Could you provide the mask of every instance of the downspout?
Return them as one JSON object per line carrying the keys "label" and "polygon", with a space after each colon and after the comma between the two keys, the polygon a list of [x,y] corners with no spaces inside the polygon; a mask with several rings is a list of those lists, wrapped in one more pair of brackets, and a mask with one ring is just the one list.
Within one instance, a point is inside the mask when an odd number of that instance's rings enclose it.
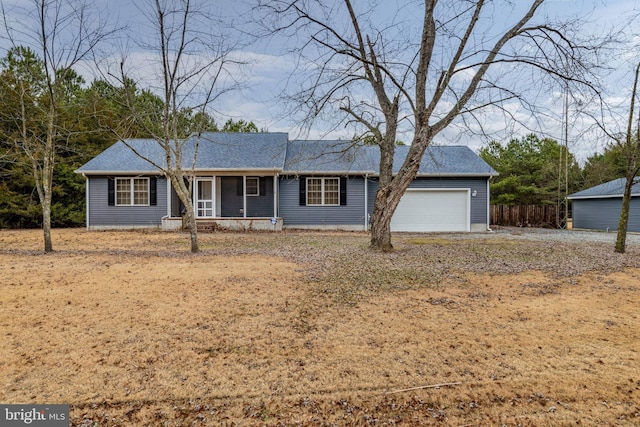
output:
{"label": "downspout", "polygon": [[90,213],[89,208],[90,210],[89,199],[89,190],[90,192],[89,182],[90,182],[87,176],[83,172],[82,176],[84,177],[85,181],[85,192],[86,214],[86,230],[89,231],[90,229],[89,220],[90,222]]}
{"label": "downspout", "polygon": [[491,230],[490,225],[490,181],[492,177],[490,175],[487,181],[487,191],[486,189],[487,197],[486,201],[487,211],[487,231],[491,232],[494,230]]}
{"label": "downspout", "polygon": [[273,189],[274,187],[273,196],[273,218],[278,218],[278,200],[279,192],[278,181],[279,173],[278,175],[277,171],[273,177]]}
{"label": "downspout", "polygon": [[369,232],[368,227],[368,174],[365,174],[364,179],[364,230]]}

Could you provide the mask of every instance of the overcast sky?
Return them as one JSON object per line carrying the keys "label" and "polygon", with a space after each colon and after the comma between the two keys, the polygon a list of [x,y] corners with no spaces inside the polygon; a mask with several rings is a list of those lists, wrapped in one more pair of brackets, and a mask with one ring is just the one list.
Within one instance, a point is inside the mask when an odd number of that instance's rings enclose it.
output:
{"label": "overcast sky", "polygon": [[[251,120],[259,127],[274,131],[290,133],[290,137],[346,139],[353,135],[353,129],[338,128],[329,132],[333,127],[331,123],[319,123],[307,134],[299,132],[299,125],[291,116],[282,117],[283,110],[280,95],[297,90],[290,80],[297,58],[286,52],[285,44],[292,42],[281,39],[262,39],[250,41],[238,32],[228,31],[229,36],[238,38],[239,48],[232,53],[232,57],[247,64],[242,67],[234,67],[233,75],[241,84],[241,89],[226,94],[215,104],[215,116],[218,123],[223,124],[227,118]],[[591,29],[595,33],[601,32],[614,25],[618,25],[634,12],[640,12],[640,0],[556,0],[547,2],[538,13],[539,19],[585,15],[592,23]],[[95,0],[96,4],[109,15],[112,22],[128,26],[129,32],[144,32],[147,22],[131,0]],[[609,79],[606,96],[612,103],[627,106],[624,102],[628,98],[632,84],[631,69],[640,59],[639,49],[635,49],[637,57],[620,57],[621,62],[613,67],[617,73]],[[251,0],[216,0],[210,2],[217,15],[236,28],[245,30],[250,27],[242,24],[250,15]],[[569,142],[571,150],[582,160],[601,148],[607,141],[596,133],[584,134],[581,130],[589,123],[571,124]],[[561,123],[556,118],[561,117],[562,93],[548,93],[550,108],[556,112],[556,117],[537,118],[547,135],[563,140]],[[488,141],[478,136],[467,136],[454,125],[435,140],[442,144],[465,144],[476,150]],[[121,52],[125,50],[130,62],[141,64],[154,52],[143,52],[136,43],[120,41],[112,43],[112,58],[116,64]],[[508,128],[503,138],[523,136],[523,129],[510,129],[511,125],[503,120],[495,120],[495,128]],[[399,0],[383,0],[378,3],[386,8],[391,15],[397,11]],[[88,81],[95,75],[95,65],[86,63],[81,71]],[[399,137],[409,143],[411,135],[409,129]],[[24,4],[29,0],[4,0],[5,4],[17,3]],[[132,67],[143,76],[145,72],[144,65]],[[519,6],[527,1],[518,0],[514,3]]]}

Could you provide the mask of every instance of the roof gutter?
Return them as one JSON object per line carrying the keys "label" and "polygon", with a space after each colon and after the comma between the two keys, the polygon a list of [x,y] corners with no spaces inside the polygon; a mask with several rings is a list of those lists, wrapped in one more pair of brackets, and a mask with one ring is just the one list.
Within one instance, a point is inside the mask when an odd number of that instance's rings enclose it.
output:
{"label": "roof gutter", "polygon": [[[149,175],[164,175],[164,171],[154,170],[149,170],[145,171],[139,170],[135,171],[119,170],[75,170],[73,173],[87,175],[138,175],[142,174]],[[271,168],[250,169],[244,168],[242,169],[204,169],[184,170],[185,175],[205,173],[278,173],[282,170]]]}
{"label": "roof gutter", "polygon": [[158,175],[160,176],[165,174],[161,171],[156,170],[144,171],[107,171],[99,170],[95,171],[89,170],[75,170],[74,173],[81,174],[86,177],[88,175],[139,175],[143,174],[148,175]]}
{"label": "roof gutter", "polygon": [[496,173],[418,173],[415,177],[484,177],[482,178],[489,177],[494,177],[500,175]]}
{"label": "roof gutter", "polygon": [[[326,171],[283,171],[282,175],[303,175],[307,176],[312,175],[320,176],[325,175],[363,175],[369,177],[379,177],[379,172],[372,171],[334,170],[336,171],[328,170]],[[416,177],[428,177],[432,178],[447,177],[469,177],[488,178],[498,176],[498,174],[490,173],[440,173],[442,174],[434,173],[426,173],[422,174],[417,174]],[[397,176],[397,171],[393,173]]]}
{"label": "roof gutter", "polygon": [[283,171],[282,174],[285,175],[291,175],[302,176],[300,175],[308,176],[313,175],[313,176],[336,175],[369,175],[374,173],[370,171],[337,170],[333,171],[329,170],[325,171],[296,171],[290,170],[292,171]]}
{"label": "roof gutter", "polygon": [[[570,196],[566,197],[570,200],[592,199],[596,199],[617,198],[622,198],[624,194],[613,194],[611,195],[604,195],[584,196],[580,196],[574,197]],[[636,197],[640,196],[640,193],[634,193],[636,194],[631,194],[631,197]]]}

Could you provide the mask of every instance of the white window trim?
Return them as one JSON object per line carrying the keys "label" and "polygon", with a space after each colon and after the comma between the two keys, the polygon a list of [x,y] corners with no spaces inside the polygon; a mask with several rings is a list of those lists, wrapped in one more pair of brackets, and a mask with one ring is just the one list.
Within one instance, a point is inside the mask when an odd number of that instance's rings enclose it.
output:
{"label": "white window trim", "polygon": [[[340,177],[306,177],[306,206],[340,206]],[[317,204],[309,203],[309,192],[310,194],[309,187],[310,189],[309,182],[312,179],[321,179],[321,204]],[[331,204],[325,203],[325,184],[326,180],[333,180],[337,181],[337,204]]]}
{"label": "white window trim", "polygon": [[[260,196],[260,178],[258,177],[246,177],[245,180],[245,184],[246,196],[252,196],[250,197]],[[249,184],[248,185],[249,180],[255,180],[256,182],[256,193],[254,194],[248,192]]]}
{"label": "white window trim", "polygon": [[[148,177],[116,177],[114,184],[114,192],[115,190],[114,198],[115,206],[132,206],[139,207],[150,206],[150,181]],[[135,195],[134,186],[135,180],[146,180],[147,204],[135,204]],[[125,180],[130,180],[129,189],[130,203],[124,204],[118,202],[118,181],[122,181]]]}

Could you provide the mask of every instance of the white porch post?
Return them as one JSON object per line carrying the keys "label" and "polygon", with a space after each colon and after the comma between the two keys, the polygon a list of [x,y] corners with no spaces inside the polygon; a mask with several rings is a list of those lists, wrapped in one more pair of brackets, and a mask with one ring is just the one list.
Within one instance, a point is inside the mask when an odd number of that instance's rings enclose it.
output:
{"label": "white porch post", "polygon": [[197,180],[197,176],[194,175],[192,178],[192,202],[194,213],[194,217],[197,218],[198,216],[198,210],[197,203],[198,205],[197,188],[198,184]]}
{"label": "white porch post", "polygon": [[217,177],[214,175],[212,178],[212,216],[217,218]]}
{"label": "white porch post", "polygon": [[278,217],[278,202],[277,204],[278,198],[278,176],[276,173],[273,178],[273,217],[276,218]]}
{"label": "white porch post", "polygon": [[172,216],[172,203],[171,190],[172,188],[170,179],[165,177],[166,182],[167,194],[166,198],[167,204],[167,218],[171,218]]}

